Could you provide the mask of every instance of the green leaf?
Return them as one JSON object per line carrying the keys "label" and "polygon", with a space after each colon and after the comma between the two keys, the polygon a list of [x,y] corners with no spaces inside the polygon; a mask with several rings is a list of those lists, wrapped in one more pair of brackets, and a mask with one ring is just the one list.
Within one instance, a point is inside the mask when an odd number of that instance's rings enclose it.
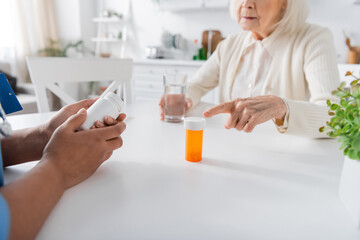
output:
{"label": "green leaf", "polygon": [[353,89],[353,94],[352,95],[356,98],[360,98],[360,89],[359,88],[354,90]]}
{"label": "green leaf", "polygon": [[346,98],[352,96],[348,93],[347,93],[340,91],[333,91],[332,94],[340,98]]}
{"label": "green leaf", "polygon": [[338,124],[340,120],[337,116],[335,116],[331,118],[330,123],[331,126],[334,126]]}
{"label": "green leaf", "polygon": [[331,101],[328,99],[326,102],[329,108],[331,105]]}
{"label": "green leaf", "polygon": [[[346,125],[347,121],[345,118],[341,120],[339,124],[340,124],[342,128]],[[344,117],[345,117],[345,116],[344,115]]]}
{"label": "green leaf", "polygon": [[319,128],[319,132],[324,132],[325,131],[325,127],[324,126]]}
{"label": "green leaf", "polygon": [[351,88],[352,91],[359,89],[360,86],[358,82],[357,84],[352,85]]}
{"label": "green leaf", "polygon": [[331,92],[332,95],[337,96],[337,95],[340,91],[335,90]]}
{"label": "green leaf", "polygon": [[358,151],[355,150],[351,148],[348,153],[349,158],[354,159],[358,159]]}
{"label": "green leaf", "polygon": [[326,134],[332,138],[335,138],[336,136],[334,132],[335,131],[330,131],[332,132],[329,132]]}
{"label": "green leaf", "polygon": [[360,138],[355,138],[352,142],[352,148],[358,151],[360,151]]}
{"label": "green leaf", "polygon": [[353,131],[347,134],[347,136],[349,139],[350,140],[355,137],[356,137],[357,134],[355,128],[353,128]]}
{"label": "green leaf", "polygon": [[343,107],[347,107],[348,103],[345,99],[341,99],[340,101],[340,105]]}
{"label": "green leaf", "polygon": [[353,101],[349,101],[347,107],[345,107],[345,111],[350,112],[356,110],[356,107]]}
{"label": "green leaf", "polygon": [[350,123],[347,123],[343,128],[343,133],[347,133],[350,129],[352,126]]}
{"label": "green leaf", "polygon": [[336,116],[340,118],[344,118],[345,115],[343,111],[338,109],[336,112]]}
{"label": "green leaf", "polygon": [[340,109],[340,106],[336,104],[331,104],[330,109],[333,110],[333,111],[338,109],[339,107]]}
{"label": "green leaf", "polygon": [[349,145],[348,142],[344,142],[340,145],[339,149],[341,150],[346,148],[350,146]]}
{"label": "green leaf", "polygon": [[337,137],[341,135],[342,131],[342,129],[340,128],[338,129],[334,132],[334,136]]}
{"label": "green leaf", "polygon": [[344,81],[342,81],[339,87],[340,90],[343,90],[346,85],[346,82]]}
{"label": "green leaf", "polygon": [[357,125],[360,126],[360,120],[357,116],[357,118],[355,118],[353,122]]}
{"label": "green leaf", "polygon": [[350,86],[352,86],[356,85],[359,81],[359,79],[357,79],[353,81],[350,83]]}

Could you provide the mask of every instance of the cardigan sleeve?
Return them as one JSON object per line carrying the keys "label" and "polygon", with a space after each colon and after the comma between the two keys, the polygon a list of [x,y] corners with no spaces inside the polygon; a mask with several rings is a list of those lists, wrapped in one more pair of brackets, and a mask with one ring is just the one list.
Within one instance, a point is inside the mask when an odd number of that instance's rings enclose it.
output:
{"label": "cardigan sleeve", "polygon": [[220,54],[224,41],[220,42],[215,51],[210,57],[190,80],[187,85],[187,94],[186,92],[187,97],[191,98],[193,102],[193,107],[200,102],[201,97],[213,89],[218,86],[219,82],[220,66]]}
{"label": "cardigan sleeve", "polygon": [[304,74],[308,86],[310,97],[308,102],[285,99],[285,100],[289,106],[290,113],[287,134],[292,134],[316,138],[328,137],[325,133],[320,133],[319,128],[325,125],[330,118],[326,104],[327,99],[337,102],[339,100],[330,93],[339,86],[340,79],[337,64],[336,53],[331,32],[325,28],[319,28],[315,31],[313,31],[306,36],[307,42],[304,49]]}

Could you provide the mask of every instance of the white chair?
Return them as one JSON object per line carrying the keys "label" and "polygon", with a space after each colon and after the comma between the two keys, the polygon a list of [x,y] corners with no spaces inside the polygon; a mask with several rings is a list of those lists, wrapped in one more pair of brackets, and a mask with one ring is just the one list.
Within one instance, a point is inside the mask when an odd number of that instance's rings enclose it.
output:
{"label": "white chair", "polygon": [[67,83],[74,83],[89,82],[93,81],[97,82],[104,81],[111,81],[111,83],[106,89],[102,95],[106,94],[108,92],[118,90],[117,93],[122,96],[126,104],[131,102],[131,89],[132,63],[132,59],[112,59],[90,58],[75,58],[41,57],[27,57],[26,61],[29,71],[31,80],[34,85],[37,98],[37,105],[39,112],[49,112],[50,108],[47,96],[46,89],[48,89],[61,99],[66,104],[70,104],[77,101],[56,84]]}

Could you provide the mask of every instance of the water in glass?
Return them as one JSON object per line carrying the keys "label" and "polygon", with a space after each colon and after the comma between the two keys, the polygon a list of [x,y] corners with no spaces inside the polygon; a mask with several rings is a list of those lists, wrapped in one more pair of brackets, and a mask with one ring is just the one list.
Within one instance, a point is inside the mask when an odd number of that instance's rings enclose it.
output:
{"label": "water in glass", "polygon": [[166,79],[164,75],[164,98],[165,102],[164,109],[165,121],[170,122],[181,122],[184,120],[185,112],[185,105],[186,83],[186,78],[184,81],[184,76],[178,78],[181,80],[177,81],[178,82],[170,81],[169,77],[167,78]]}

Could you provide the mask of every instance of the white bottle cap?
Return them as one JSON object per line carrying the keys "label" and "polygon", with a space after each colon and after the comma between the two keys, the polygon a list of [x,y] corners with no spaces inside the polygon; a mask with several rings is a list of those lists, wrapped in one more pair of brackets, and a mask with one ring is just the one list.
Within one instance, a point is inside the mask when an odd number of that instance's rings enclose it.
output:
{"label": "white bottle cap", "polygon": [[205,128],[205,124],[206,122],[204,118],[200,117],[186,117],[184,121],[184,127],[189,130],[195,131],[199,131],[204,129]]}
{"label": "white bottle cap", "polygon": [[120,112],[124,109],[124,105],[125,105],[121,98],[119,96],[112,92],[108,92],[104,97],[104,99],[107,99],[115,104],[118,109],[119,113]]}

